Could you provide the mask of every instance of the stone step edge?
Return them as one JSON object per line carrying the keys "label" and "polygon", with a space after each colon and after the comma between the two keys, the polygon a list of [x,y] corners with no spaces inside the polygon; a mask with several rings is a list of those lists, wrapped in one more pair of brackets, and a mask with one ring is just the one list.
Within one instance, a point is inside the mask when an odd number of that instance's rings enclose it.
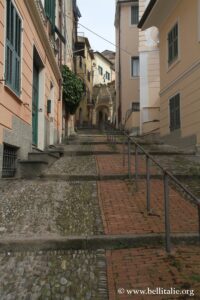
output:
{"label": "stone step edge", "polygon": [[[79,140],[78,139],[75,143],[74,141],[70,142],[70,141],[63,144],[62,144],[63,146],[70,145],[109,145],[113,144],[118,145],[122,145],[125,143],[121,142],[117,142],[111,143],[107,141],[101,141],[97,142],[99,141],[94,142],[96,141],[86,142],[82,142]],[[149,144],[149,146],[154,145],[163,145],[163,143],[153,143],[143,142],[141,143],[140,144],[140,145],[144,145],[148,146]],[[127,141],[125,144],[128,145]]]}
{"label": "stone step edge", "polygon": [[[92,151],[94,150],[88,151],[70,151],[64,150],[66,151],[63,151],[64,156],[82,156],[99,155],[123,155],[123,152],[119,151]],[[167,152],[153,151],[149,151],[147,152],[151,155],[164,156],[192,156],[195,155],[190,153],[172,152]],[[146,155],[143,153],[138,153],[138,155],[142,156]],[[131,151],[131,155],[135,155],[135,151]],[[127,157],[127,153],[125,153],[126,155]]]}
{"label": "stone step edge", "polygon": [[[28,251],[32,251],[71,250],[97,250],[101,249],[108,250],[112,250],[134,248],[150,246],[156,247],[165,245],[165,234],[155,234],[135,235],[125,234],[123,235],[110,235],[88,236],[71,236],[67,237],[47,238],[46,237],[42,238],[10,239],[0,239],[0,252]],[[200,243],[200,239],[198,234],[193,234],[190,233],[186,234],[171,234],[171,241],[172,245],[196,245]]]}
{"label": "stone step edge", "polygon": [[[117,180],[124,180],[128,179],[134,181],[135,181],[135,175],[136,174],[132,173],[130,179],[128,174],[120,175],[110,174],[112,175],[70,175],[50,174],[43,174],[38,177],[39,178],[45,180],[55,180],[74,181],[98,181]],[[199,175],[179,174],[174,174],[178,180],[185,179],[200,179],[200,173]],[[158,175],[151,175],[151,179],[158,179],[162,180],[164,175],[160,174],[156,174]],[[139,179],[143,180],[146,179],[146,174],[138,174],[138,179],[141,180]]]}

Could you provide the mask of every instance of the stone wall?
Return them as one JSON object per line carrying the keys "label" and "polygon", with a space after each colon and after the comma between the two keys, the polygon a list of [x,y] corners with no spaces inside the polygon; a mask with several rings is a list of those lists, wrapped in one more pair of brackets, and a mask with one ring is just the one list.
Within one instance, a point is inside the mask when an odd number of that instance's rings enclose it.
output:
{"label": "stone wall", "polygon": [[2,173],[3,161],[3,146],[4,145],[0,144],[0,179],[2,177]]}
{"label": "stone wall", "polygon": [[186,136],[188,137],[182,137],[181,132],[180,130],[175,130],[177,131],[172,132],[168,135],[166,135],[161,139],[167,144],[169,144],[178,147],[182,149],[187,149],[196,150],[197,139],[196,135]]}
{"label": "stone wall", "polygon": [[[4,129],[3,134],[3,143],[5,143],[18,148],[17,155],[17,159],[26,159],[28,158],[28,154],[32,149],[32,129],[31,125],[28,124],[18,118],[18,117],[14,116],[12,122],[12,130]],[[3,146],[1,143],[0,148],[0,179],[2,175],[2,171],[3,163],[2,165],[3,157]]]}

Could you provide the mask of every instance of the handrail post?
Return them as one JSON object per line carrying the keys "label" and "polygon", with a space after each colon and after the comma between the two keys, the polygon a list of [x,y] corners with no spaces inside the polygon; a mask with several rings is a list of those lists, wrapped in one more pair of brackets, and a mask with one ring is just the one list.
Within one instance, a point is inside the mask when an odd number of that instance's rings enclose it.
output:
{"label": "handrail post", "polygon": [[147,178],[146,176],[147,184],[147,195],[146,193],[147,199],[147,211],[149,214],[151,210],[151,206],[150,191],[150,160],[148,156],[146,156],[146,174]]}
{"label": "handrail post", "polygon": [[166,252],[169,253],[171,252],[171,248],[170,233],[170,211],[169,194],[169,179],[167,174],[165,172],[164,175],[164,194],[165,218],[165,230],[166,248]]}
{"label": "handrail post", "polygon": [[128,139],[128,174],[129,180],[131,177],[131,141],[129,137]]}
{"label": "handrail post", "polygon": [[124,137],[123,142],[123,167],[125,167],[125,149],[126,141]]}
{"label": "handrail post", "polygon": [[198,204],[198,215],[199,229],[199,243],[200,241],[200,204]]}
{"label": "handrail post", "polygon": [[136,191],[138,191],[138,148],[136,144],[135,146],[135,177]]}

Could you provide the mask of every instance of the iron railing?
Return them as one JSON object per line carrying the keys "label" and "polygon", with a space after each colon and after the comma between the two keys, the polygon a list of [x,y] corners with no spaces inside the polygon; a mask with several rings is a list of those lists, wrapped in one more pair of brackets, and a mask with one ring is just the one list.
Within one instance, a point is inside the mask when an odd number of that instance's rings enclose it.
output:
{"label": "iron railing", "polygon": [[[176,187],[178,186],[186,195],[197,206],[198,214],[198,220],[199,242],[200,240],[200,199],[197,197],[186,187],[170,172],[167,170],[151,155],[132,137],[127,134],[124,130],[117,131],[126,138],[123,141],[123,165],[125,166],[126,153],[128,156],[128,176],[131,180],[131,145],[133,144],[135,147],[135,180],[136,190],[138,190],[139,170],[138,166],[139,160],[139,155],[144,154],[146,161],[146,208],[148,213],[152,212],[151,211],[151,176],[150,165],[152,161],[161,171],[161,178],[163,179],[164,193],[164,206],[165,228],[165,247],[167,252],[170,253],[171,251],[171,237],[170,214],[170,204],[169,187],[170,185],[169,180],[174,183]],[[117,143],[116,136],[116,131],[109,123],[108,127],[109,129],[107,133],[107,140],[113,142]],[[125,150],[127,144],[128,150]]]}
{"label": "iron railing", "polygon": [[7,178],[14,177],[15,176],[16,168],[17,150],[18,149],[9,145],[4,144],[3,157],[3,163],[2,176],[3,178]]}

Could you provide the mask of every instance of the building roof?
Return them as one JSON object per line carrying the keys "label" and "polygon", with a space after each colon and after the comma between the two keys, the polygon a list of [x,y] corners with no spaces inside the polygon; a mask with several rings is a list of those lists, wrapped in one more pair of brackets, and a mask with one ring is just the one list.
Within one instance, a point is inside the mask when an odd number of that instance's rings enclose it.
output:
{"label": "building roof", "polygon": [[167,17],[168,19],[168,17],[181,1],[182,0],[166,0],[168,1],[160,0],[151,0],[144,13],[140,21],[139,20],[138,28],[140,28],[143,30],[145,30],[153,26],[155,26],[159,28],[160,26]]}
{"label": "building roof", "polygon": [[96,55],[98,55],[108,63],[112,66],[113,66],[113,63],[106,57],[101,53],[97,51],[95,51],[94,53],[94,57]]}
{"label": "building roof", "polygon": [[157,1],[158,0],[151,0],[148,5],[142,17],[139,22],[138,27],[138,28],[142,28],[142,27],[144,24],[146,20],[150,14]]}
{"label": "building roof", "polygon": [[108,50],[107,49],[102,52],[101,52],[104,56],[108,57],[106,56],[111,56],[115,57],[116,53],[114,51]]}
{"label": "building roof", "polygon": [[74,13],[77,18],[80,18],[81,16],[80,10],[79,9],[77,5],[77,1],[75,0],[73,0],[73,7]]}
{"label": "building roof", "polygon": [[114,25],[117,27],[119,23],[119,10],[120,10],[119,8],[120,4],[131,3],[137,2],[140,0],[116,0],[116,5],[115,20]]}
{"label": "building roof", "polygon": [[79,36],[78,37],[78,43],[83,43],[87,46],[88,50],[88,52],[90,55],[93,60],[94,58],[94,53],[92,49],[91,50],[91,46],[88,38],[87,37]]}

